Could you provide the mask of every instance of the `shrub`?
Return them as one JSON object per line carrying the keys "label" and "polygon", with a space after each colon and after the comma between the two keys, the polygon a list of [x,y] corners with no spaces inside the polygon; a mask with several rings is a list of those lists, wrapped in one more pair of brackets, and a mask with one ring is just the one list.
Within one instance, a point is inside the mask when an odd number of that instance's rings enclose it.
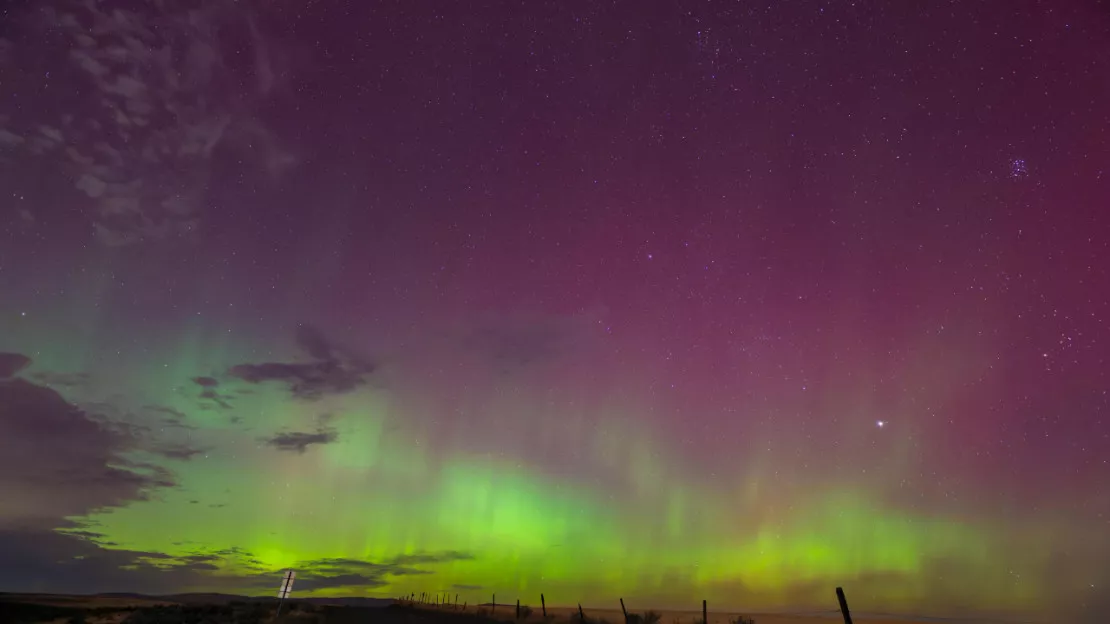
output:
{"label": "shrub", "polygon": [[661,618],[661,614],[650,609],[641,616],[641,621],[645,624],[659,624]]}
{"label": "shrub", "polygon": [[533,612],[532,608],[526,605],[521,605],[519,609],[520,617],[526,619],[531,616]]}

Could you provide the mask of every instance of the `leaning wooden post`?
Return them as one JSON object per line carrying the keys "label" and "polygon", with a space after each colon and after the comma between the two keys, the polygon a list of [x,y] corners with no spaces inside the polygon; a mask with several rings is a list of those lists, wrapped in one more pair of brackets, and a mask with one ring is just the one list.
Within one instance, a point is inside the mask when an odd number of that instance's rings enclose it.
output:
{"label": "leaning wooden post", "polygon": [[496,604],[496,597],[495,592],[493,595],[492,593],[491,604],[491,615],[495,612]]}
{"label": "leaning wooden post", "polygon": [[520,618],[520,601],[518,597],[516,604],[516,610],[515,619],[519,620]]}
{"label": "leaning wooden post", "polygon": [[545,617],[546,619],[546,611],[544,595],[541,592],[541,607],[544,619]]}
{"label": "leaning wooden post", "polygon": [[704,598],[703,601],[703,619],[702,624],[708,624],[707,613],[707,602]]}
{"label": "leaning wooden post", "polygon": [[840,608],[845,624],[853,624],[849,609],[843,589],[840,587],[836,587],[836,592],[838,599]]}
{"label": "leaning wooden post", "polygon": [[586,620],[580,603],[578,603],[578,610],[580,617],[580,621],[584,624]]}
{"label": "leaning wooden post", "polygon": [[627,624],[628,622],[628,615],[624,605],[623,598],[620,598],[620,602],[625,623]]}

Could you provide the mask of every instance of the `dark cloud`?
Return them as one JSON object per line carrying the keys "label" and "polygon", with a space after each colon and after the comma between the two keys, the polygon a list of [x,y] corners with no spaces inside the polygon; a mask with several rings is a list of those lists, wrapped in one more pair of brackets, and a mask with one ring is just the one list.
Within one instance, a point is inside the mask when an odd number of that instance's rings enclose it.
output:
{"label": "dark cloud", "polygon": [[324,575],[307,576],[297,581],[296,588],[302,591],[313,591],[328,588],[355,587],[370,588],[383,586],[389,584],[385,574],[372,573],[368,574],[347,573],[328,576]]}
{"label": "dark cloud", "polygon": [[80,529],[64,529],[59,531],[62,534],[76,537],[82,539],[99,543],[106,537],[103,534],[91,531]]}
{"label": "dark cloud", "polygon": [[365,380],[361,374],[346,369],[335,361],[309,363],[281,363],[275,362],[256,364],[242,364],[232,367],[229,372],[232,376],[252,384],[274,381],[286,384],[293,396],[304,399],[314,399],[327,394],[348,392],[363,384]]}
{"label": "dark cloud", "polygon": [[185,413],[170,407],[157,405],[147,405],[142,408],[150,412],[161,415],[161,423],[167,426],[188,429],[195,429],[195,427],[187,424],[187,416]]}
{"label": "dark cloud", "polygon": [[443,552],[421,553],[417,553],[404,555],[400,555],[390,560],[390,564],[400,564],[404,565],[421,564],[430,564],[457,561],[474,560],[473,554],[460,551],[441,551]]}
{"label": "dark cloud", "polygon": [[[132,592],[159,595],[188,591],[202,591],[217,588],[224,592],[254,594],[277,585],[280,571],[267,566],[251,551],[238,547],[215,550],[197,550],[181,556],[160,552],[115,549],[98,533],[77,528],[61,532],[30,528],[0,530],[0,553],[4,553],[4,565],[0,567],[0,585],[5,591],[73,593]],[[432,571],[397,563],[412,557],[399,556],[382,563],[340,558],[301,561],[294,566],[298,574],[296,589],[301,593],[328,588],[373,588],[389,585],[391,577],[428,574]],[[458,553],[427,556],[428,562],[447,561]],[[225,570],[240,570],[236,574]]]}
{"label": "dark cloud", "polygon": [[197,448],[179,444],[156,446],[152,451],[156,454],[169,459],[184,461],[190,460],[196,456],[205,452],[205,449]]}
{"label": "dark cloud", "polygon": [[414,566],[420,564],[434,564],[474,558],[470,554],[458,551],[447,551],[436,553],[421,553],[395,556],[380,563],[346,558],[333,558],[300,562],[297,566],[299,588],[309,591],[325,588],[354,587],[370,588],[383,586],[389,583],[389,577],[431,574],[431,570],[422,569]]}
{"label": "dark cloud", "polygon": [[0,378],[11,378],[32,362],[30,358],[24,355],[16,353],[0,352]]}
{"label": "dark cloud", "polygon": [[214,388],[219,386],[219,382],[216,378],[208,376],[198,376],[191,379],[197,385],[206,388]]}
{"label": "dark cloud", "polygon": [[316,329],[307,325],[299,325],[296,331],[297,345],[314,361],[306,362],[280,362],[246,363],[234,366],[228,371],[231,376],[247,383],[256,384],[267,382],[283,383],[294,397],[309,400],[317,399],[324,395],[349,392],[366,383],[367,376],[377,368],[370,362],[343,352],[330,342]]}
{"label": "dark cloud", "polygon": [[338,434],[333,430],[320,430],[312,433],[304,432],[286,432],[280,433],[266,440],[267,444],[282,451],[291,451],[302,453],[311,445],[322,445],[334,442],[338,439]]}
{"label": "dark cloud", "polygon": [[130,501],[144,499],[151,489],[173,485],[171,475],[160,467],[127,461],[120,453],[137,448],[138,442],[128,429],[99,422],[84,411],[70,404],[52,389],[17,378],[0,381],[0,487],[5,502],[0,508],[0,527],[25,526],[45,527],[58,526],[67,517],[80,516],[101,508],[123,505]]}
{"label": "dark cloud", "polygon": [[[219,553],[199,553],[178,557],[158,552],[135,551],[106,548],[108,544],[76,532],[64,533],[29,528],[8,530],[0,529],[0,552],[4,553],[4,565],[0,567],[0,585],[5,591],[20,592],[90,593],[109,592],[135,592],[149,594],[167,594],[190,588],[219,586],[231,591],[243,591],[263,584],[258,574],[266,571],[250,564],[257,561],[253,556],[239,552]],[[213,574],[228,565],[244,566],[253,571],[251,575],[239,577]]]}
{"label": "dark cloud", "polygon": [[77,372],[56,372],[44,371],[32,374],[31,378],[40,383],[50,386],[69,388],[85,385],[89,381],[90,377],[89,373]]}
{"label": "dark cloud", "polygon": [[202,407],[209,407],[214,406],[226,410],[232,409],[231,400],[233,399],[229,395],[218,392],[214,387],[205,387],[198,396],[201,400]]}
{"label": "dark cloud", "polygon": [[320,576],[339,575],[345,574],[388,575],[400,576],[429,574],[429,571],[416,568],[392,561],[384,563],[377,563],[354,559],[338,558],[331,558],[301,562],[298,567],[307,574]]}

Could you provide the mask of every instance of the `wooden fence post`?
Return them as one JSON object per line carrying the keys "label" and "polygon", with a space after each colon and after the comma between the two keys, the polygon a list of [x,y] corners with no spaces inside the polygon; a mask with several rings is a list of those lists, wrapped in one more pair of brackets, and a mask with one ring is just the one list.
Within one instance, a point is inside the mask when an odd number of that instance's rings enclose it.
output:
{"label": "wooden fence post", "polygon": [[624,605],[623,598],[620,598],[620,602],[625,623],[626,624],[628,623],[628,615]]}
{"label": "wooden fence post", "polygon": [[707,602],[704,598],[703,601],[703,620],[702,624],[708,624],[707,613]]}
{"label": "wooden fence post", "polygon": [[546,612],[545,601],[544,596],[541,592],[541,607],[544,619],[545,618],[547,617]]}
{"label": "wooden fence post", "polygon": [[496,604],[496,597],[495,592],[493,595],[492,593],[491,606],[491,615],[495,612]]}
{"label": "wooden fence post", "polygon": [[515,619],[519,620],[520,618],[520,602],[519,597],[516,602],[516,610]]}
{"label": "wooden fence post", "polygon": [[456,592],[454,603],[454,607],[457,611],[458,607],[457,600],[458,599],[458,595]]}
{"label": "wooden fence post", "polygon": [[580,621],[584,624],[586,620],[580,603],[578,603],[578,609],[580,617]]}
{"label": "wooden fence post", "polygon": [[837,586],[836,591],[840,608],[845,624],[853,624],[849,609],[843,589]]}

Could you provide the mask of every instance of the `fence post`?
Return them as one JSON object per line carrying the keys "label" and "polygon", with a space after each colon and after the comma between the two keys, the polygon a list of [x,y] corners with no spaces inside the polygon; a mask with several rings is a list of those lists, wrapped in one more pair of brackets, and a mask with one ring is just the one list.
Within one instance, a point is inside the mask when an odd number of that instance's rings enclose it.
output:
{"label": "fence post", "polygon": [[578,603],[578,609],[580,617],[580,621],[584,624],[586,620],[580,603]]}
{"label": "fence post", "polygon": [[544,595],[541,592],[541,607],[544,619],[545,617],[546,619],[546,611]]}
{"label": "fence post", "polygon": [[516,602],[516,610],[515,619],[519,620],[520,618],[520,602],[519,597]]}
{"label": "fence post", "polygon": [[703,623],[701,624],[708,624],[707,613],[707,602],[704,598],[703,601]]}
{"label": "fence post", "polygon": [[845,624],[853,624],[849,609],[843,589],[837,586],[836,591],[840,608]]}
{"label": "fence post", "polygon": [[625,624],[628,624],[628,615],[624,605],[623,598],[620,598],[620,602],[624,618]]}
{"label": "fence post", "polygon": [[495,592],[493,595],[492,593],[491,604],[491,615],[495,612],[496,604],[496,597]]}

